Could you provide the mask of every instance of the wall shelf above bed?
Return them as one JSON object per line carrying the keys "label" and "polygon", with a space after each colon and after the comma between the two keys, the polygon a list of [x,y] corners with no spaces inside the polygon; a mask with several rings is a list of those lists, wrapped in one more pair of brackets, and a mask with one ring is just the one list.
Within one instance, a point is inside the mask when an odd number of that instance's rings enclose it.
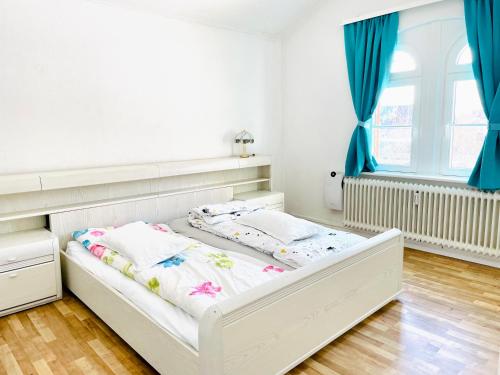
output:
{"label": "wall shelf above bed", "polygon": [[46,172],[29,174],[0,176],[0,233],[44,227],[47,223],[47,215],[75,210],[170,196],[195,194],[229,187],[234,194],[263,190],[272,190],[271,173],[271,156],[261,155],[246,159],[232,157],[170,162],[161,162],[141,165],[108,167]]}
{"label": "wall shelf above bed", "polygon": [[168,162],[159,162],[146,164],[122,166],[113,166],[94,168],[42,172],[27,174],[20,174],[0,175],[0,195],[52,190],[132,181],[156,179],[167,177],[239,169],[271,165],[271,157],[266,155],[259,155],[251,158],[244,159],[237,157],[230,157]]}

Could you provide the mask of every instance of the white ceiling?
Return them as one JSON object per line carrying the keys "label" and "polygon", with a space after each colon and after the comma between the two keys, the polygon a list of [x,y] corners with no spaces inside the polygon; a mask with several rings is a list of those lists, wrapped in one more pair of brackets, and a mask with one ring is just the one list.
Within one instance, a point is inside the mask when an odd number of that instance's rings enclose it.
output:
{"label": "white ceiling", "polygon": [[107,2],[123,4],[150,11],[170,17],[182,18],[211,25],[229,28],[242,31],[269,34],[277,34],[285,30],[292,25],[318,3],[325,0],[106,0]]}

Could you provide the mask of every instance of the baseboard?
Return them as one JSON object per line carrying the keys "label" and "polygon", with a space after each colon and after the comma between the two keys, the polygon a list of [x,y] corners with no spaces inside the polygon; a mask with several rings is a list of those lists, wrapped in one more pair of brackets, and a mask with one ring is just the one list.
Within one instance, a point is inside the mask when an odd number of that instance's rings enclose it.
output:
{"label": "baseboard", "polygon": [[[500,268],[500,259],[497,257],[480,255],[472,253],[468,253],[462,250],[434,245],[424,243],[405,239],[405,246],[419,251],[423,251],[435,254],[449,257],[496,268]],[[343,230],[347,230],[350,232],[366,236],[373,236],[377,234],[376,232],[358,230],[325,222],[324,220],[291,212],[292,215],[330,227],[336,229]]]}

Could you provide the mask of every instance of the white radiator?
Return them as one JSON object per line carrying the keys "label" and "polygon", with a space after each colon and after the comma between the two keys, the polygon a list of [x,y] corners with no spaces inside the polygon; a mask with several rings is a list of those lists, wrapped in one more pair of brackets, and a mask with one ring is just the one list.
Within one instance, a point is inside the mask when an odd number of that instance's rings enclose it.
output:
{"label": "white radiator", "polygon": [[367,178],[346,178],[344,189],[344,224],[349,227],[379,232],[392,228],[399,228],[407,239],[464,250],[484,255],[500,257],[500,193],[487,193],[465,188],[458,188],[409,183]]}

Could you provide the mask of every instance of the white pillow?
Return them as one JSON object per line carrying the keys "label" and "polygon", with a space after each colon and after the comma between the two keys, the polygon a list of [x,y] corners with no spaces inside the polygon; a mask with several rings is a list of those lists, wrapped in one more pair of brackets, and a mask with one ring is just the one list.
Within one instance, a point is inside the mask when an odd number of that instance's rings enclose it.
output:
{"label": "white pillow", "polygon": [[267,210],[259,210],[252,213],[242,216],[235,220],[237,223],[255,228],[279,240],[285,244],[288,244],[294,241],[308,238],[318,233],[318,226],[313,223],[279,211]]}
{"label": "white pillow", "polygon": [[144,222],[134,222],[117,228],[108,232],[96,242],[103,246],[115,251],[132,262],[137,270],[140,271],[153,266],[160,262],[176,255],[184,250],[194,242],[189,238],[175,234],[172,234],[156,230]]}

